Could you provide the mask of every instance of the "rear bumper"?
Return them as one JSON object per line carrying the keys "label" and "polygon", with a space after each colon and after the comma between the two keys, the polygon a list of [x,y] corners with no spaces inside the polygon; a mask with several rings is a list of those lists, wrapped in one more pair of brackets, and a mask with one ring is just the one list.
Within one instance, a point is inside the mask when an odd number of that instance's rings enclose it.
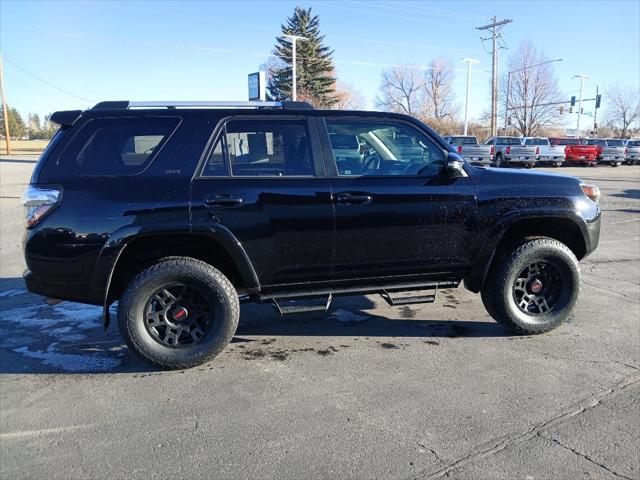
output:
{"label": "rear bumper", "polygon": [[102,296],[99,292],[94,292],[90,289],[88,289],[86,284],[80,284],[66,283],[62,284],[48,283],[27,269],[23,274],[23,278],[25,282],[27,290],[32,293],[46,297],[83,303],[102,305],[103,301]]}
{"label": "rear bumper", "polygon": [[535,164],[538,160],[534,157],[505,157],[505,161],[512,163],[533,164]]}

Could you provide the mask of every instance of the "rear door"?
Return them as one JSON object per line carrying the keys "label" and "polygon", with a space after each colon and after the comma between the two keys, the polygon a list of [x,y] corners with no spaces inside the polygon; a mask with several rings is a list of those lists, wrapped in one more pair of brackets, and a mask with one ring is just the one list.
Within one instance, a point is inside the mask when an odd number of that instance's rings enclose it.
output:
{"label": "rear door", "polygon": [[314,122],[305,116],[259,115],[226,118],[217,128],[208,154],[192,183],[192,223],[194,230],[209,226],[226,228],[239,241],[246,252],[262,286],[330,279],[333,254],[333,209]]}
{"label": "rear door", "polygon": [[[443,174],[445,153],[436,142],[413,124],[403,120],[383,117],[338,116],[323,118],[319,123],[335,209],[336,248],[334,269],[337,278],[400,276],[434,272],[470,265],[469,237],[476,214],[475,192],[470,178],[452,178]],[[328,139],[331,135],[351,135],[356,137],[360,145],[360,155],[357,163],[343,159]]]}

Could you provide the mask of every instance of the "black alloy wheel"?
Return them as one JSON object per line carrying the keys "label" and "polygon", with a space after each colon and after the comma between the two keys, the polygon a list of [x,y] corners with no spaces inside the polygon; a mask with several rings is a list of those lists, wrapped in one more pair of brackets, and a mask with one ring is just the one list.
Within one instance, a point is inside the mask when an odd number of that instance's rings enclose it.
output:
{"label": "black alloy wheel", "polygon": [[521,311],[527,314],[534,315],[545,314],[551,312],[558,301],[562,287],[562,279],[559,271],[553,264],[545,261],[537,261],[526,266],[518,275],[513,285],[513,294],[514,300]]}
{"label": "black alloy wheel", "polygon": [[173,348],[179,348],[197,344],[209,331],[214,321],[214,307],[212,302],[206,300],[197,287],[175,282],[162,287],[152,294],[147,301],[145,308],[145,325],[148,331],[155,340],[162,345]]}

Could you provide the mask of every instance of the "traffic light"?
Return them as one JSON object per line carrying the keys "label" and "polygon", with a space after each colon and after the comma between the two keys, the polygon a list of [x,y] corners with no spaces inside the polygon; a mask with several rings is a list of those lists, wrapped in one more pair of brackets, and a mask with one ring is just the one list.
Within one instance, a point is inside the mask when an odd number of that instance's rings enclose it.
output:
{"label": "traffic light", "polygon": [[600,108],[601,102],[601,96],[599,93],[597,96],[596,94],[595,109]]}
{"label": "traffic light", "polygon": [[597,123],[594,123],[594,130],[596,130],[597,132],[598,127]]}
{"label": "traffic light", "polygon": [[573,108],[572,105],[569,109],[569,113],[573,113]]}
{"label": "traffic light", "polygon": [[572,107],[574,107],[576,102],[576,96],[572,96],[571,98],[570,105]]}
{"label": "traffic light", "polygon": [[560,115],[562,115],[564,112],[564,108],[565,107],[561,106],[560,105],[559,110]]}
{"label": "traffic light", "polygon": [[512,124],[512,120],[510,116],[508,116],[507,119],[507,124],[510,125]]}

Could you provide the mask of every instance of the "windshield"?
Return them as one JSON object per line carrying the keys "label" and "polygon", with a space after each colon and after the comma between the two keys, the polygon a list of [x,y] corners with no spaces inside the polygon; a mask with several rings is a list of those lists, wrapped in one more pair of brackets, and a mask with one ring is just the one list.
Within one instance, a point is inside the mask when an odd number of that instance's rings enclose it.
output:
{"label": "windshield", "polygon": [[640,146],[640,140],[630,140],[627,145],[629,147],[636,147]]}
{"label": "windshield", "polygon": [[606,146],[606,142],[605,140],[595,139],[589,139],[584,143],[587,145],[591,145]]}
{"label": "windshield", "polygon": [[547,139],[539,138],[527,138],[525,141],[525,145],[537,145],[544,146],[549,145],[549,143]]}
{"label": "windshield", "polygon": [[456,137],[451,137],[450,142],[451,144],[458,145],[477,145],[478,143],[476,137],[468,136],[454,136]]}
{"label": "windshield", "polygon": [[496,143],[499,145],[521,145],[521,139],[517,137],[499,137]]}
{"label": "windshield", "polygon": [[620,147],[624,146],[623,140],[619,139],[611,139],[606,141],[609,147],[610,146],[616,147]]}

